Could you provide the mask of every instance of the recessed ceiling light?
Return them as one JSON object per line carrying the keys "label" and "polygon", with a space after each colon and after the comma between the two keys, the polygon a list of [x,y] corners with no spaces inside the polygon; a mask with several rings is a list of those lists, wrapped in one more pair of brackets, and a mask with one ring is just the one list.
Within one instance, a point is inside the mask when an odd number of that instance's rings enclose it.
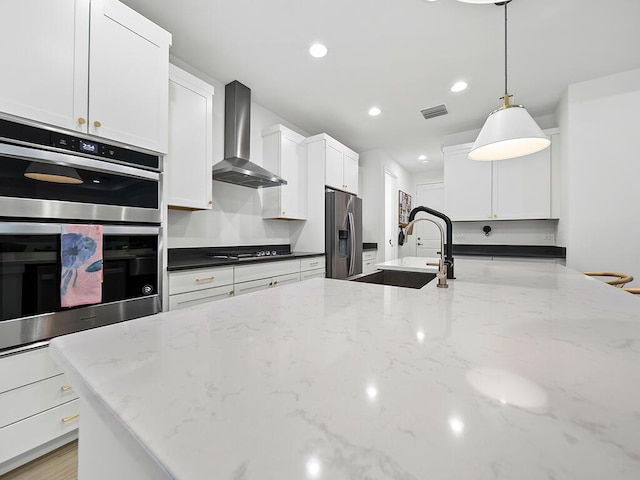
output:
{"label": "recessed ceiling light", "polygon": [[429,162],[429,160],[423,160],[422,163],[424,164],[428,164]]}
{"label": "recessed ceiling light", "polygon": [[419,155],[418,159],[421,160],[425,160],[427,159],[426,155]]}
{"label": "recessed ceiling light", "polygon": [[312,56],[316,58],[320,58],[324,57],[327,53],[327,47],[322,44],[319,43],[312,45],[309,50],[309,52]]}
{"label": "recessed ceiling light", "polygon": [[382,111],[381,110],[380,108],[374,106],[373,108],[372,106],[368,112],[368,114],[371,116],[376,116],[380,115]]}
{"label": "recessed ceiling light", "polygon": [[468,84],[466,82],[462,81],[458,81],[450,88],[451,92],[460,92],[464,90],[468,87]]}

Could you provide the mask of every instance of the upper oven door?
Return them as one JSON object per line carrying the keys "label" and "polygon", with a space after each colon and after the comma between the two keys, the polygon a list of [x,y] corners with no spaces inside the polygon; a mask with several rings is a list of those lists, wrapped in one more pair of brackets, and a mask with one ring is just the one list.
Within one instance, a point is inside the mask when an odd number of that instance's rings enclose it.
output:
{"label": "upper oven door", "polygon": [[66,153],[50,151],[10,144],[0,144],[0,215],[7,217],[153,223],[161,223],[160,199],[160,174],[157,172]]}

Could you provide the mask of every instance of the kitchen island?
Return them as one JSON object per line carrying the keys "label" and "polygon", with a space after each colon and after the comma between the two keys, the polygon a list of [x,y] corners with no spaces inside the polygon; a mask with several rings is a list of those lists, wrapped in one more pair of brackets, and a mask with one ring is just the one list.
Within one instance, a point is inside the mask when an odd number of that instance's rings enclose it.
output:
{"label": "kitchen island", "polygon": [[80,442],[80,480],[109,478],[244,479],[561,479],[638,479],[640,471],[640,299],[558,264],[457,260],[456,277],[447,289],[438,289],[433,281],[419,290],[326,279],[317,279],[61,337],[51,341],[51,351],[81,395]]}

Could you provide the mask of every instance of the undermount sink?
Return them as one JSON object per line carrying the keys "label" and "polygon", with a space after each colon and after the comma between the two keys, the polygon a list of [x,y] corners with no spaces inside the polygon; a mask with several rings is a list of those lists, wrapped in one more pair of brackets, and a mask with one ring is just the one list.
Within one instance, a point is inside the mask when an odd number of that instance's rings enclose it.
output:
{"label": "undermount sink", "polygon": [[435,273],[388,270],[379,270],[373,273],[359,275],[348,278],[348,280],[353,281],[386,285],[420,289],[436,277]]}

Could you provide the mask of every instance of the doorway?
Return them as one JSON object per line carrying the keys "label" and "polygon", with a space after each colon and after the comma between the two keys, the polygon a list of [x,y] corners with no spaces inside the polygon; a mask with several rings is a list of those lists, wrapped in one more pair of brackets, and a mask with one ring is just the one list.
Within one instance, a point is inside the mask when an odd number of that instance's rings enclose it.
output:
{"label": "doorway", "polygon": [[[416,239],[415,248],[415,255],[418,257],[427,257],[432,258],[439,257],[440,253],[440,232],[436,225],[430,222],[417,222],[414,227],[414,234]],[[425,206],[441,212],[444,210],[444,183],[419,184],[416,188],[416,202],[415,206]],[[441,219],[421,212],[420,217],[429,218],[439,223],[446,230],[446,225]]]}

